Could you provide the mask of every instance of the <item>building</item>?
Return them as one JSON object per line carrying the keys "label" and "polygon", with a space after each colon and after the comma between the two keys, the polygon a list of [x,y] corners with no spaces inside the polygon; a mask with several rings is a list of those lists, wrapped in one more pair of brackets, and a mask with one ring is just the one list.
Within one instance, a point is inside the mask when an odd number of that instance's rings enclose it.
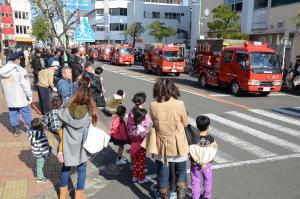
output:
{"label": "building", "polygon": [[[187,39],[185,36],[189,34],[190,30],[190,11],[188,6],[183,6],[182,0],[129,0],[131,1],[123,0],[110,1],[106,0],[97,0],[93,3],[95,9],[88,13],[89,22],[92,26],[95,33],[97,43],[120,43],[123,41],[131,41],[131,39],[122,33],[133,23],[136,22],[141,22],[144,27],[147,27],[152,21],[158,20],[165,23],[166,27],[171,27],[177,30],[176,36],[168,38],[168,43],[184,43]],[[148,35],[148,29],[137,41],[136,45],[141,47],[147,43],[154,43],[156,42],[154,38]]]}
{"label": "building", "polygon": [[[181,1],[173,0],[175,1],[170,1],[159,3],[155,0],[147,0],[143,1],[131,1],[128,5],[128,20],[129,24],[136,22],[141,22],[142,26],[146,28],[146,30],[137,41],[136,45],[142,47],[148,43],[155,43],[157,42],[154,37],[150,36],[147,27],[151,23],[156,20],[164,23],[166,27],[174,28],[177,32],[177,34],[167,39],[166,43],[185,43],[189,40],[190,28],[190,10],[188,6],[183,6]],[[132,38],[128,38],[129,40]]]}
{"label": "building", "polygon": [[33,42],[31,34],[32,27],[31,18],[31,13],[30,0],[10,0],[10,3],[12,7],[15,27],[16,45],[18,47],[27,47],[31,46],[32,42]]}

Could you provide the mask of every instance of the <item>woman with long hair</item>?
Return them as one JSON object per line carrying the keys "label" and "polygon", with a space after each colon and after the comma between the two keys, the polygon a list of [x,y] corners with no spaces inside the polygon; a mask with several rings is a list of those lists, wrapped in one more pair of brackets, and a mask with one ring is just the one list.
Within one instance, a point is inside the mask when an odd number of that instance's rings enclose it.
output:
{"label": "woman with long hair", "polygon": [[188,118],[186,109],[184,103],[180,99],[180,94],[178,89],[172,80],[167,78],[161,78],[154,84],[153,94],[154,100],[151,104],[150,109],[150,114],[152,118],[155,136],[153,137],[157,140],[150,142],[156,144],[148,145],[149,152],[156,151],[155,157],[158,170],[158,185],[160,194],[162,199],[168,199],[170,168],[175,165],[177,196],[178,199],[186,198],[187,183],[186,162],[188,159],[189,150],[184,128],[188,123]]}
{"label": "woman with long hair", "polygon": [[78,89],[75,95],[69,103],[66,108],[59,112],[59,117],[61,121],[62,125],[63,135],[63,151],[62,149],[64,163],[61,172],[61,178],[60,199],[66,199],[68,195],[68,182],[70,177],[70,173],[71,167],[77,167],[78,176],[77,179],[77,187],[75,193],[75,198],[78,199],[86,198],[83,192],[85,186],[86,174],[86,164],[88,157],[86,152],[83,147],[83,141],[84,133],[88,128],[90,124],[96,125],[98,119],[98,115],[97,108],[93,99],[93,95],[91,90],[86,84],[82,84]]}

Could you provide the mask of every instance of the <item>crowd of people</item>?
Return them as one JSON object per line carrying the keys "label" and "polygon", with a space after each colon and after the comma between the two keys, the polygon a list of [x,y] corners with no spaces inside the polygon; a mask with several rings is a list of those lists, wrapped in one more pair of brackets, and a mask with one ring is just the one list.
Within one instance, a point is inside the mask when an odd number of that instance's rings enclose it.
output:
{"label": "crowd of people", "polygon": [[[99,121],[99,109],[108,117],[112,117],[110,136],[110,142],[118,147],[116,165],[132,164],[132,182],[142,184],[148,182],[145,172],[146,151],[149,151],[157,167],[157,191],[154,197],[164,199],[182,199],[186,198],[188,186],[187,181],[187,161],[191,160],[191,175],[193,199],[210,199],[212,195],[212,172],[211,163],[213,155],[207,161],[200,157],[203,152],[212,153],[205,149],[211,147],[216,148],[216,143],[214,139],[207,131],[210,125],[210,119],[205,116],[199,116],[196,120],[198,130],[187,130],[188,122],[188,115],[184,102],[180,100],[180,92],[172,80],[167,78],[161,78],[154,84],[152,100],[149,111],[145,107],[147,97],[144,92],[139,92],[132,96],[133,105],[126,115],[127,109],[123,104],[126,91],[119,89],[108,101],[104,96],[103,78],[101,76],[103,69],[95,66],[93,61],[82,59],[76,47],[68,55],[67,66],[63,66],[62,52],[58,50],[53,51],[52,55],[44,56],[42,51],[36,50],[31,62],[34,78],[34,86],[38,91],[40,107],[42,118],[32,118],[29,106],[32,102],[32,91],[29,76],[26,69],[20,66],[21,53],[10,53],[7,64],[0,69],[0,76],[9,111],[10,123],[12,127],[14,136],[21,136],[19,115],[21,114],[28,128],[27,135],[31,145],[32,153],[36,160],[36,178],[38,183],[44,183],[48,181],[43,172],[45,161],[52,150],[47,139],[46,130],[59,136],[56,158],[62,165],[60,180],[60,199],[66,199],[69,194],[68,185],[70,177],[70,171],[72,167],[77,167],[77,186],[75,192],[75,199],[86,198],[83,191],[85,187],[86,175],[86,163],[90,155],[83,147],[83,141],[90,124],[96,125]],[[130,146],[130,161],[123,156],[125,144]],[[188,138],[191,133],[197,138],[191,142]],[[203,177],[203,191],[202,195],[200,188],[201,177]]]}

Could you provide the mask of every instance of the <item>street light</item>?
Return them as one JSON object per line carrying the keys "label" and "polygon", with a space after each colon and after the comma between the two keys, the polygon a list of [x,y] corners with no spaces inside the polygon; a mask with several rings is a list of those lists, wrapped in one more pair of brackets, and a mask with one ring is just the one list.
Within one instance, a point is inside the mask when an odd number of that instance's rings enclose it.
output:
{"label": "street light", "polygon": [[204,13],[203,12],[204,16],[201,16],[202,12],[201,13],[202,9],[202,0],[199,0],[200,3],[199,4],[194,2],[196,2],[196,0],[193,0],[192,3],[194,5],[198,5],[199,7],[199,18],[198,22],[199,34],[199,39],[201,39],[201,19],[207,19],[208,15],[209,17],[210,12],[208,8],[205,8]]}

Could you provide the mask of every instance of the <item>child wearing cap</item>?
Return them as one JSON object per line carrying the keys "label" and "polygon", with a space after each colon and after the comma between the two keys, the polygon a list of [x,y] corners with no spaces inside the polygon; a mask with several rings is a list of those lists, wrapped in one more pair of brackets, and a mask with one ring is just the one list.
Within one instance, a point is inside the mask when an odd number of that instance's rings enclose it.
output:
{"label": "child wearing cap", "polygon": [[117,109],[117,107],[123,103],[125,96],[125,92],[123,90],[119,89],[107,102],[104,111],[106,114],[111,116],[112,115],[116,113]]}

